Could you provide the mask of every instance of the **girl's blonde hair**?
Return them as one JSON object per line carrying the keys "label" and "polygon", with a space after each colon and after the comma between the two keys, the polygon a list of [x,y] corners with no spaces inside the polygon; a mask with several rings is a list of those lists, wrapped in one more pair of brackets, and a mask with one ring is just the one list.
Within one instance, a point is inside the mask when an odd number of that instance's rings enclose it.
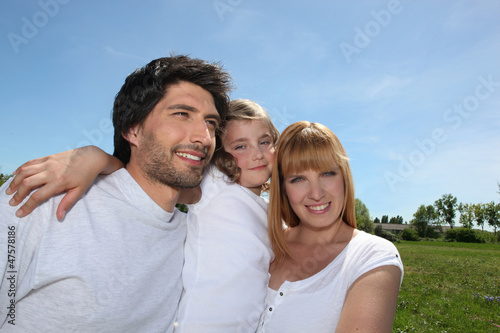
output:
{"label": "girl's blonde hair", "polygon": [[283,131],[277,143],[275,161],[271,175],[270,198],[268,209],[268,230],[271,243],[277,260],[281,260],[291,255],[285,239],[283,223],[290,229],[300,224],[300,220],[291,207],[285,192],[283,182],[286,176],[308,170],[320,171],[330,171],[335,162],[340,168],[344,182],[344,202],[340,218],[344,223],[356,228],[354,186],[348,158],[342,145],[337,137],[332,131],[322,124],[305,121],[300,121],[289,126]]}
{"label": "girl's blonde hair", "polygon": [[[225,121],[222,125],[221,131],[217,141],[216,147],[212,161],[214,165],[231,179],[231,181],[235,181],[241,176],[241,169],[237,166],[236,159],[230,154],[225,151],[223,147],[221,138],[225,137],[225,128],[228,121],[233,120],[244,120],[248,121],[255,120],[261,120],[268,126],[274,144],[276,144],[279,136],[279,132],[272,122],[268,113],[256,102],[246,99],[237,99],[229,102],[229,109]],[[268,188],[269,184],[264,184],[263,191]]]}

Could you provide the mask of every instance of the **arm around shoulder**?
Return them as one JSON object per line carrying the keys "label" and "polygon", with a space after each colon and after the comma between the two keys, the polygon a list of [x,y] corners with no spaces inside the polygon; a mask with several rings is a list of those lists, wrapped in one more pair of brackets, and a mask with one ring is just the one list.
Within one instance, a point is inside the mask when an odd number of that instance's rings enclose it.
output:
{"label": "arm around shoulder", "polygon": [[64,215],[91,185],[97,175],[102,174],[109,174],[124,166],[117,158],[106,153],[96,146],[88,146],[29,161],[18,168],[14,173],[14,178],[6,192],[10,194],[15,193],[10,202],[14,206],[19,204],[29,195],[31,196],[15,214],[19,217],[24,217],[33,211],[40,203],[61,192],[67,192],[60,204],[57,211],[57,218],[62,219]]}

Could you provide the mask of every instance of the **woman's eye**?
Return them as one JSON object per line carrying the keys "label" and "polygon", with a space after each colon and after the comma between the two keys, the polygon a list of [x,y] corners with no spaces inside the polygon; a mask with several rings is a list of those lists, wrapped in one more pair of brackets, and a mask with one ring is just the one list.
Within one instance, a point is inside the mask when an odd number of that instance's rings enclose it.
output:
{"label": "woman's eye", "polygon": [[328,171],[330,172],[326,172],[322,175],[329,177],[327,176],[335,176],[337,173],[334,171]]}
{"label": "woman's eye", "polygon": [[290,178],[290,183],[293,183],[291,184],[299,182],[303,179],[300,177],[295,177],[291,179]]}
{"label": "woman's eye", "polygon": [[246,147],[243,145],[239,145],[234,148],[236,150],[244,149]]}
{"label": "woman's eye", "polygon": [[271,143],[272,142],[265,140],[267,141],[263,141],[259,143],[262,145],[270,145]]}

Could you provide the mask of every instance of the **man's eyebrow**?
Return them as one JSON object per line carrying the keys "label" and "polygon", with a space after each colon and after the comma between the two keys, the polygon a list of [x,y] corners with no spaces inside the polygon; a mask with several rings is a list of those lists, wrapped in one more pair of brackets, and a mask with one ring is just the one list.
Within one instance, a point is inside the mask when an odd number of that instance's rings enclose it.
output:
{"label": "man's eyebrow", "polygon": [[169,109],[180,109],[189,111],[193,111],[193,112],[197,111],[197,109],[191,106],[183,104],[174,104],[176,105],[171,105],[166,108]]}

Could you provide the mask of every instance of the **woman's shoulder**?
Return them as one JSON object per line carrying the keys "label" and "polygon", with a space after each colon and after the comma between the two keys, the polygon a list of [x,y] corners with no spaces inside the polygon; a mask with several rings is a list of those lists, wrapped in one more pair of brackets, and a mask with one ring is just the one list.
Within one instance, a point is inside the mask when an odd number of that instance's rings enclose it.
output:
{"label": "woman's shoulder", "polygon": [[351,251],[360,251],[365,253],[382,253],[399,254],[397,248],[393,243],[388,240],[383,238],[363,231],[359,231],[357,235],[353,239],[350,245]]}

